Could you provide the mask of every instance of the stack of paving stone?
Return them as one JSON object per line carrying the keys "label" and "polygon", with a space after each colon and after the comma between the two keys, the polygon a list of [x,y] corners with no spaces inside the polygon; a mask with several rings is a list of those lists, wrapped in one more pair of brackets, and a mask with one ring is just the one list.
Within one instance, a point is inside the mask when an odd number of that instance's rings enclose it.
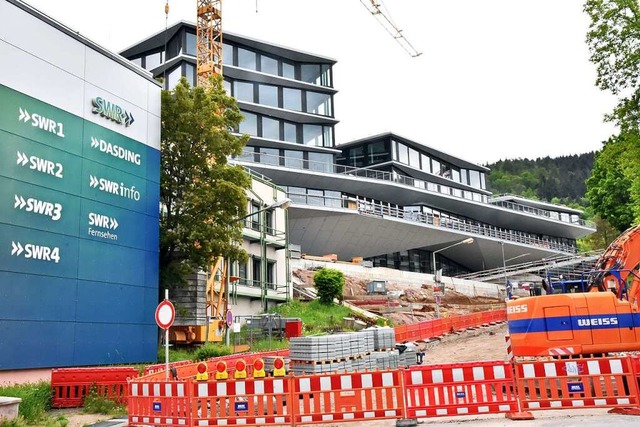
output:
{"label": "stack of paving stone", "polygon": [[363,331],[373,334],[374,351],[371,355],[370,360],[370,365],[369,369],[396,369],[399,364],[399,353],[395,346],[395,329],[388,327],[377,327],[373,328],[368,328]]}
{"label": "stack of paving stone", "polygon": [[320,373],[361,371],[370,368],[371,364],[369,356],[373,350],[373,340],[368,333],[357,332],[353,333],[336,334],[321,336],[297,337],[290,339],[290,364],[292,371],[296,374],[309,374]]}

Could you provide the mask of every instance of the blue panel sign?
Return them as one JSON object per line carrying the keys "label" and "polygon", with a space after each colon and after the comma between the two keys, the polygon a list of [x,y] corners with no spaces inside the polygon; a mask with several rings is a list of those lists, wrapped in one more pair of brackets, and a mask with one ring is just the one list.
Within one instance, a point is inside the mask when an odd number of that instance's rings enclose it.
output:
{"label": "blue panel sign", "polygon": [[463,391],[460,391],[456,392],[456,397],[459,398],[464,398],[466,397],[466,393]]}
{"label": "blue panel sign", "polygon": [[583,393],[584,391],[584,384],[580,382],[575,382],[577,383],[568,383],[568,389],[569,393]]}
{"label": "blue panel sign", "polygon": [[[155,360],[157,344],[157,326],[154,320],[154,311],[158,301],[159,199],[160,151],[145,144],[0,84],[0,229],[0,370],[112,364],[127,364]],[[162,403],[154,401],[153,410],[159,413]],[[78,111],[87,110],[84,104]]]}
{"label": "blue panel sign", "polygon": [[238,412],[244,411],[248,411],[248,402],[244,401],[235,401],[234,403],[235,411]]}
{"label": "blue panel sign", "polygon": [[161,402],[155,402],[155,400],[152,404],[152,410],[155,412],[161,412],[162,408],[162,406]]}

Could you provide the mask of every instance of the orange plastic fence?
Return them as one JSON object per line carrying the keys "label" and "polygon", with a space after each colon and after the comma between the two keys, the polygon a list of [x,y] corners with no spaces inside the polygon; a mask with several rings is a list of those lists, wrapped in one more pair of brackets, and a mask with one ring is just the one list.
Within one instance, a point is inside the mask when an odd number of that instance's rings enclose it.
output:
{"label": "orange plastic fence", "polygon": [[515,362],[515,367],[518,395],[522,410],[557,409],[600,407],[638,406],[638,388],[631,357],[607,357],[594,359],[581,359],[557,361]]}
{"label": "orange plastic fence", "polygon": [[84,398],[91,393],[113,400],[119,403],[127,403],[127,380],[138,377],[138,370],[132,367],[120,367],[116,368],[96,367],[94,368],[70,368],[52,369],[51,386],[53,391],[52,406],[58,408],[83,406]]}
{"label": "orange plastic fence", "polygon": [[516,412],[518,408],[513,375],[511,365],[501,361],[487,361],[414,367],[404,372],[404,383],[406,400],[407,418],[414,418],[461,415],[507,413]]}
{"label": "orange plastic fence", "polygon": [[148,381],[144,382],[132,381],[129,385],[128,414],[129,425],[151,425],[174,426],[191,426],[191,403],[192,380],[185,381],[164,381],[158,382]]}
{"label": "orange plastic fence", "polygon": [[294,394],[292,404],[293,416],[297,424],[355,421],[365,421],[380,419],[395,419],[404,417],[404,398],[402,388],[402,371],[376,371],[360,373],[325,374],[292,378]]}
{"label": "orange plastic fence", "polygon": [[399,326],[395,328],[396,342],[402,342],[423,340],[444,335],[450,333],[493,323],[506,321],[506,309],[502,309],[479,313],[471,313],[466,315],[454,316],[426,321],[415,324]]}

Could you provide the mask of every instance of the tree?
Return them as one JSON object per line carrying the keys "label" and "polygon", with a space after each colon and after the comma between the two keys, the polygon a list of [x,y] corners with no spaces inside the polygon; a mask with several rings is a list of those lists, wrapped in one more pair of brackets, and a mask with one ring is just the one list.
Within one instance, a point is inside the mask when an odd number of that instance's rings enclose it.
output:
{"label": "tree", "polygon": [[321,268],[313,275],[314,282],[314,286],[317,290],[319,300],[322,304],[329,305],[333,304],[333,300],[336,298],[342,301],[344,282],[344,274],[339,270],[327,268]]}
{"label": "tree", "polygon": [[613,111],[605,116],[605,120],[615,123],[619,128],[619,134],[613,136],[605,143],[601,152],[597,154],[592,175],[587,181],[587,196],[595,213],[615,227],[620,232],[640,221],[640,176],[637,172],[640,162],[638,155],[640,138],[639,128],[640,110],[640,83],[638,79],[640,71],[640,8],[636,0],[587,0],[584,9],[591,19],[586,39],[591,54],[590,59],[596,66],[597,72],[596,85],[601,89],[610,92],[619,99]]}
{"label": "tree", "polygon": [[247,254],[238,245],[242,240],[241,223],[235,220],[246,213],[246,197],[245,190],[250,184],[249,176],[242,167],[229,165],[227,161],[229,156],[241,154],[247,138],[233,135],[230,130],[237,129],[242,117],[235,100],[227,95],[222,84],[222,78],[211,78],[209,88],[191,87],[183,77],[173,91],[162,91],[161,175],[160,180],[160,246],[159,263],[161,288],[168,288],[184,283],[185,276],[195,270],[207,268],[220,255],[232,259],[245,259]]}

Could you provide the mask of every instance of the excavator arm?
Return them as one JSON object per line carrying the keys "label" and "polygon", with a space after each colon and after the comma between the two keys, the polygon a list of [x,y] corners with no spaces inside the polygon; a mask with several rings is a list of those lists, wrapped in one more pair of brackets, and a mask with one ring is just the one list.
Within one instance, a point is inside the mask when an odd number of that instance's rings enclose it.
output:
{"label": "excavator arm", "polygon": [[638,274],[638,265],[640,262],[640,225],[628,229],[615,239],[601,256],[596,263],[594,272],[591,277],[589,288],[590,292],[607,291],[611,283],[615,285],[616,293],[619,299],[627,299],[630,303],[635,305],[638,291],[640,287],[640,277]]}

